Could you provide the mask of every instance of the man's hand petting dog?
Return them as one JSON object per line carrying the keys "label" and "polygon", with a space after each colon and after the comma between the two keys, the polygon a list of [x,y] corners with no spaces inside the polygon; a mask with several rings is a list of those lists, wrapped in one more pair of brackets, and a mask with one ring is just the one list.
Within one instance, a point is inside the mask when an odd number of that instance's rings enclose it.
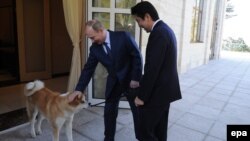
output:
{"label": "man's hand petting dog", "polygon": [[76,96],[78,96],[84,94],[80,91],[74,91],[68,98],[70,102],[74,100]]}

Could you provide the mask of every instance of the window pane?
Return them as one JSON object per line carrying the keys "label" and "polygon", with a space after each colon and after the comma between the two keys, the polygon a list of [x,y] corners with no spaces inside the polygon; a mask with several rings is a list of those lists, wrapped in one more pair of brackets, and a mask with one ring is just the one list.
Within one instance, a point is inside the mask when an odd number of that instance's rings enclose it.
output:
{"label": "window pane", "polygon": [[91,18],[99,20],[104,26],[107,30],[108,29],[110,28],[110,13],[95,12],[93,12],[93,17]]}
{"label": "window pane", "polygon": [[95,98],[104,99],[105,97],[105,89],[108,73],[106,69],[102,64],[98,63],[98,64],[95,71],[93,78],[93,98]]}
{"label": "window pane", "polygon": [[126,31],[130,32],[130,33],[134,38],[135,36],[135,20],[133,20],[132,16],[129,14],[115,14],[115,31]]}
{"label": "window pane", "polygon": [[99,7],[106,8],[110,8],[110,0],[93,0],[92,3],[92,7]]}
{"label": "window pane", "polygon": [[191,42],[195,42],[200,41],[200,35],[201,31],[199,30],[201,30],[202,18],[203,2],[203,0],[194,0],[194,3],[192,16],[192,20],[191,35]]}
{"label": "window pane", "polygon": [[130,8],[136,4],[136,0],[116,0],[115,7],[118,8]]}
{"label": "window pane", "polygon": [[196,8],[198,9],[200,4],[200,0],[196,0]]}

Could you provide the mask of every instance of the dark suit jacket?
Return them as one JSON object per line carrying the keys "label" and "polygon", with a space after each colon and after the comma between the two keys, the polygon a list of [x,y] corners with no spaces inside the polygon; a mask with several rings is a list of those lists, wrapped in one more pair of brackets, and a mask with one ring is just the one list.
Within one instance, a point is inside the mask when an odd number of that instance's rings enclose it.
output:
{"label": "dark suit jacket", "polygon": [[106,90],[106,96],[108,96],[111,91],[113,86],[118,82],[123,85],[127,87],[128,87],[131,80],[139,81],[141,79],[142,71],[142,61],[140,52],[138,47],[133,38],[127,32],[119,31],[114,32],[112,31],[108,31],[110,34],[110,42],[111,46],[112,60],[108,57],[104,50],[102,45],[94,44],[91,45],[90,50],[89,56],[85,65],[82,71],[77,85],[75,90],[80,91],[84,91],[88,84],[93,74],[98,63],[99,61],[106,68],[109,74],[107,79]]}
{"label": "dark suit jacket", "polygon": [[142,78],[141,84],[140,91],[138,95],[139,98],[144,101],[145,106],[151,107],[160,106],[165,106],[171,102],[176,100],[181,99],[181,95],[178,76],[177,67],[177,49],[176,38],[173,32],[168,25],[166,25],[163,21],[159,21],[151,32],[149,37],[147,46],[146,51],[146,57],[145,61],[144,74]]}

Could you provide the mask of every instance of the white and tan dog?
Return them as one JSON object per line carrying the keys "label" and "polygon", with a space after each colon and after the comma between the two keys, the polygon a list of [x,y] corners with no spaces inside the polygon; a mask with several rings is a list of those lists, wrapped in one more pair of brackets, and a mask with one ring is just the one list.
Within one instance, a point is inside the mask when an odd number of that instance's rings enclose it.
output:
{"label": "white and tan dog", "polygon": [[87,103],[85,100],[85,95],[79,95],[75,97],[71,102],[69,99],[70,93],[62,94],[52,91],[49,89],[45,87],[43,82],[39,80],[35,80],[34,82],[30,82],[26,84],[24,89],[24,93],[27,98],[26,106],[31,125],[31,133],[32,137],[36,137],[35,124],[36,118],[38,115],[37,124],[37,134],[41,134],[42,130],[41,131],[41,126],[42,120],[46,118],[48,120],[52,127],[53,131],[54,141],[59,141],[59,135],[61,127],[65,124],[66,126],[66,134],[69,141],[73,141],[72,134],[72,123],[74,115],[77,112],[83,108],[87,108]]}

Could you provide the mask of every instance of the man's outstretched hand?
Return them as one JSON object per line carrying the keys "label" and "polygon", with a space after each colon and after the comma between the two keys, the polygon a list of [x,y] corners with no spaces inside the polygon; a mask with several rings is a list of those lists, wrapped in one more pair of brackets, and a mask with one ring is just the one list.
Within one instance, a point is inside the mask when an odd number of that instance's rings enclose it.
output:
{"label": "man's outstretched hand", "polygon": [[80,91],[75,91],[71,94],[70,94],[68,98],[70,102],[74,100],[76,96],[84,94]]}

